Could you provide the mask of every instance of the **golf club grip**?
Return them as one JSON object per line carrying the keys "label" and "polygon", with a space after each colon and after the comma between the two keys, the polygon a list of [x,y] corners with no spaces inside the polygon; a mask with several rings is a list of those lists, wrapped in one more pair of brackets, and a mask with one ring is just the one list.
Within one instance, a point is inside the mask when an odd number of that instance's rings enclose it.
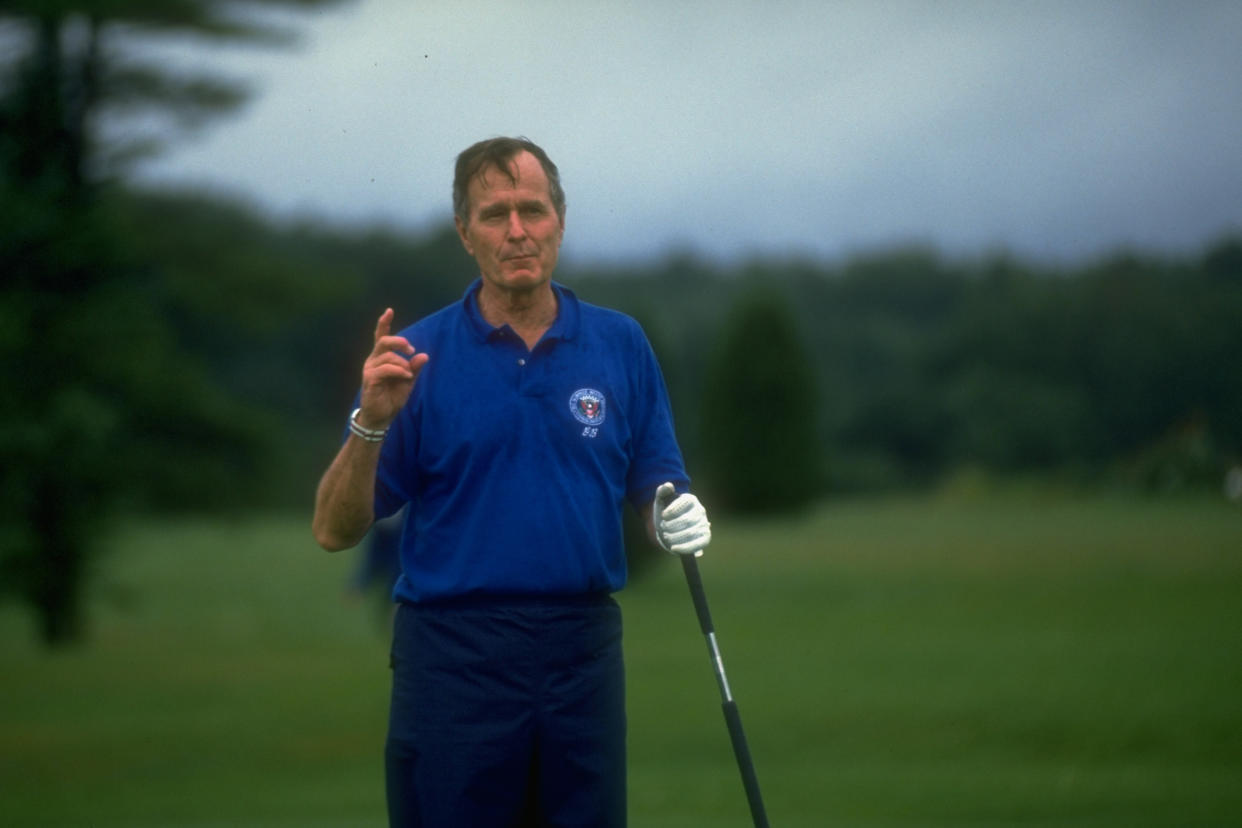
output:
{"label": "golf club grip", "polygon": [[722,708],[743,782],[745,792],[754,824],[758,828],[769,828],[768,822],[756,774],[735,701],[730,700],[723,703]]}

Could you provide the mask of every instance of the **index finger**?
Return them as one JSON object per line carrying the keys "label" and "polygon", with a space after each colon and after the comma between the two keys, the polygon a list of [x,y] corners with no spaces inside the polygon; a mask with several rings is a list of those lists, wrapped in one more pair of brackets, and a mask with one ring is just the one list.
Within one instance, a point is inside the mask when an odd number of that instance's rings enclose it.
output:
{"label": "index finger", "polygon": [[393,308],[387,308],[378,319],[374,335],[375,342],[378,343],[381,338],[389,334],[394,313]]}
{"label": "index finger", "polygon": [[377,322],[373,349],[371,353],[372,357],[377,357],[387,352],[399,352],[411,356],[415,353],[415,349],[404,336],[389,334],[394,313],[392,308],[387,308]]}

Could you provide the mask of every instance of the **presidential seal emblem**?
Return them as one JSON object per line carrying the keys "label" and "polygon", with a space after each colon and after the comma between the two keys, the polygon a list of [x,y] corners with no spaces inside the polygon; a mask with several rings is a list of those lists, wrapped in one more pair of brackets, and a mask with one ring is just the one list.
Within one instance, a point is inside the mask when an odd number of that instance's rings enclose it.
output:
{"label": "presidential seal emblem", "polygon": [[570,396],[569,407],[571,412],[575,419],[587,426],[598,426],[605,420],[605,397],[601,392],[587,387],[576,391]]}

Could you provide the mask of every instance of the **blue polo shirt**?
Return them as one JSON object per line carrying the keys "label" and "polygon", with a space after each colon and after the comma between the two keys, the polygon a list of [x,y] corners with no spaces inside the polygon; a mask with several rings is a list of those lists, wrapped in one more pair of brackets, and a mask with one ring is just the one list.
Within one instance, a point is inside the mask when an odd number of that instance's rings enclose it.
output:
{"label": "blue polo shirt", "polygon": [[394,421],[382,449],[376,485],[376,519],[410,503],[401,541],[402,574],[393,592],[397,599],[416,603],[469,596],[565,596],[616,591],[626,584],[621,512],[626,498],[638,509],[650,503],[659,484],[670,480],[683,492],[689,483],[675,436],[665,384],[653,352],[638,324],[623,314],[582,302],[566,287],[552,283],[558,303],[557,320],[532,351],[508,325],[495,329],[480,316],[477,298],[482,282],[476,279],[459,301],[401,331],[417,350],[430,356],[405,407]]}

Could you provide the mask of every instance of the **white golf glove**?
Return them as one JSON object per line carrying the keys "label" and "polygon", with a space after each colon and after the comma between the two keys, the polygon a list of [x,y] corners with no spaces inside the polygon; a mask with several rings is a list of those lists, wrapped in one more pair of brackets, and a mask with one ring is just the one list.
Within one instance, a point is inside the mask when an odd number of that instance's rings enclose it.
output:
{"label": "white golf glove", "polygon": [[701,556],[704,548],[710,543],[711,537],[710,523],[707,518],[706,510],[695,495],[687,493],[677,495],[672,482],[665,482],[657,489],[653,505],[653,520],[657,539],[661,547],[672,554]]}

